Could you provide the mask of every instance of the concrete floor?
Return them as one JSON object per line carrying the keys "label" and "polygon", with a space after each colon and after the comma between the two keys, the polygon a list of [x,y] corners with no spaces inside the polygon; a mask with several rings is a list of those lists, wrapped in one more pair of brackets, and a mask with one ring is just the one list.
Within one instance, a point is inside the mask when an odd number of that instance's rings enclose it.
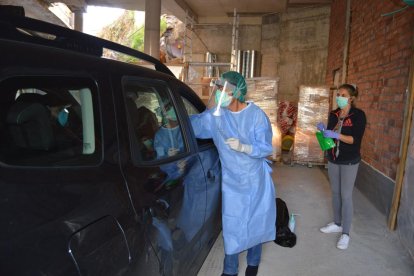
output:
{"label": "concrete floor", "polygon": [[[319,228],[332,220],[331,199],[327,171],[323,167],[315,166],[311,168],[304,166],[296,165],[292,167],[278,164],[274,166],[273,178],[276,186],[277,196],[286,201],[290,213],[297,213],[301,215],[296,217],[297,245],[292,248],[284,248],[272,242],[266,243],[263,248],[262,259],[258,275],[265,276],[277,275],[284,276],[332,276],[352,275],[377,276],[410,276],[414,275],[414,263],[410,256],[403,248],[396,232],[390,232],[386,225],[386,217],[377,210],[358,190],[354,188],[354,213],[350,244],[348,249],[343,251],[336,248],[336,243],[340,234],[324,234],[320,232]],[[222,274],[223,248],[222,236],[220,236],[213,247],[198,275],[199,276],[218,276]],[[240,275],[244,275],[246,264],[245,257],[247,253],[241,253],[240,258]]]}

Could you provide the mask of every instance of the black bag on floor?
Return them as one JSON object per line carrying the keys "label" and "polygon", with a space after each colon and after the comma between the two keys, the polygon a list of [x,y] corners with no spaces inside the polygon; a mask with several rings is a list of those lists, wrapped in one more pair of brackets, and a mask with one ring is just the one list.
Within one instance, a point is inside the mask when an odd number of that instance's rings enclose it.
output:
{"label": "black bag on floor", "polygon": [[276,220],[276,239],[273,241],[277,244],[284,247],[291,247],[295,246],[296,242],[296,234],[291,232],[288,226],[289,220],[289,214],[288,209],[286,204],[282,199],[278,198],[276,198],[277,217]]}

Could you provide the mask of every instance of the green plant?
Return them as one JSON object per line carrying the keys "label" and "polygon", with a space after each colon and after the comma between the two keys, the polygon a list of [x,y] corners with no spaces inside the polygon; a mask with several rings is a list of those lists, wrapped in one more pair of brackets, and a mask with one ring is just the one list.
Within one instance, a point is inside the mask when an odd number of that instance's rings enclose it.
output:
{"label": "green plant", "polygon": [[[132,48],[140,51],[144,51],[145,25],[136,26],[135,21],[136,23],[135,14],[133,11],[125,11],[119,18],[110,25],[104,28],[98,35],[100,37]],[[132,63],[136,63],[139,61],[137,59],[132,57],[112,52],[104,51],[104,56],[114,59],[126,62]],[[160,18],[160,36],[166,31],[167,27],[167,22],[165,18]]]}

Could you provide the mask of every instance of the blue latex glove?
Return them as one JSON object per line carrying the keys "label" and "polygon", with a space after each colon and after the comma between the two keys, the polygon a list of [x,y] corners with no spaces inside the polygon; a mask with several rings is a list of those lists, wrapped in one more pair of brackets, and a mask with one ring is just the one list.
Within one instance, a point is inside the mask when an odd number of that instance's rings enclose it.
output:
{"label": "blue latex glove", "polygon": [[327,130],[323,131],[323,136],[327,138],[330,138],[339,139],[340,134],[331,130]]}
{"label": "blue latex glove", "polygon": [[318,130],[323,132],[326,128],[324,124],[325,123],[319,122],[316,126]]}

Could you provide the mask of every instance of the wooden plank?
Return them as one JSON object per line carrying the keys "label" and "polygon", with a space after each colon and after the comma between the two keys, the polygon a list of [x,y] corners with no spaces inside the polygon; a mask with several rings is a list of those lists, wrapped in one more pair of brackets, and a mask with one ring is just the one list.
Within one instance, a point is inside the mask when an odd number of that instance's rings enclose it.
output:
{"label": "wooden plank", "polygon": [[[408,150],[409,144],[410,133],[412,125],[412,120],[414,104],[414,55],[413,53],[411,64],[408,91],[408,100],[405,111],[404,118],[404,124],[403,135],[400,153],[400,162],[397,169],[396,182],[395,184],[393,198],[390,213],[388,219],[388,226],[390,230],[395,230],[396,228],[398,211],[400,203],[401,194],[406,164]],[[414,43],[413,48],[414,50]]]}

